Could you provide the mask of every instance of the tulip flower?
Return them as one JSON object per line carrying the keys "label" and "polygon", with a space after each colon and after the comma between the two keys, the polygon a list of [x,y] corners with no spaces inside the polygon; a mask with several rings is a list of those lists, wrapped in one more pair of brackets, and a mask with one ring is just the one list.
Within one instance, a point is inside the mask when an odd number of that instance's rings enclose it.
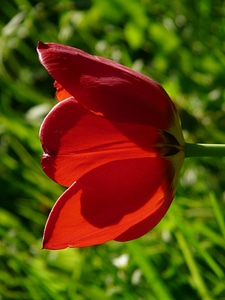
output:
{"label": "tulip flower", "polygon": [[55,81],[54,85],[57,90],[56,95],[59,101],[45,118],[40,130],[40,138],[44,152],[42,160],[42,166],[45,173],[52,179],[67,188],[57,201],[50,213],[44,230],[43,247],[50,249],[62,249],[68,247],[82,247],[100,244],[111,240],[122,241],[127,241],[141,237],[157,225],[166,213],[175,195],[179,173],[185,157],[183,137],[178,113],[174,104],[160,85],[146,76],[110,60],[88,54],[78,49],[59,44],[39,42],[37,49],[40,61]]}

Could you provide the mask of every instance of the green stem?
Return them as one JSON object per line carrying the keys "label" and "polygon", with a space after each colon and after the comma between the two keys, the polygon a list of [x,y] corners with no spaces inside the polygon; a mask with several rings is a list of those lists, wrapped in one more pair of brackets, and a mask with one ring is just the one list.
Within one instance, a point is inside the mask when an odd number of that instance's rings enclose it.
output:
{"label": "green stem", "polygon": [[185,146],[185,157],[200,157],[225,156],[225,144],[194,144],[186,143]]}

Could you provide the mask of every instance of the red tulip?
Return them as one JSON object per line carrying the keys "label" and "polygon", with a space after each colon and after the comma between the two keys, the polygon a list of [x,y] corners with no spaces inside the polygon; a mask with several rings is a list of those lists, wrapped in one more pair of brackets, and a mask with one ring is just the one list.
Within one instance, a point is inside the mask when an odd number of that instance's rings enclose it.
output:
{"label": "red tulip", "polygon": [[178,113],[173,103],[161,86],[151,79],[115,62],[99,57],[93,56],[75,48],[53,43],[39,43],[37,48],[40,61],[49,73],[55,80],[55,85],[59,102],[46,117],[41,127],[40,136],[44,151],[42,162],[43,169],[50,178],[68,188],[56,202],[49,216],[44,233],[43,247],[50,249],[60,249],[68,247],[81,247],[99,244],[110,240],[125,241],[135,239],[145,234],[157,224],[165,214],[169,207],[175,194],[180,169],[184,159],[184,143]]}

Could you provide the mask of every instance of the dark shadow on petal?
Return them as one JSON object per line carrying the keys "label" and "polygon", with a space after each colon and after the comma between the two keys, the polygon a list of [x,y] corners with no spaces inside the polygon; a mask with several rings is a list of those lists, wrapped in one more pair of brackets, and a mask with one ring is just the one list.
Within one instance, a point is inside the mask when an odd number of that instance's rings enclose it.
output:
{"label": "dark shadow on petal", "polygon": [[[112,162],[95,169],[84,176],[78,181],[83,191],[81,197],[81,213],[87,221],[100,228],[118,223],[123,217],[137,210],[144,205],[146,201],[150,201],[156,191],[163,182],[165,180],[164,175],[168,177],[167,170],[162,170],[165,166],[163,159],[157,158],[146,158],[141,159],[132,159]],[[163,199],[159,199],[158,206],[161,206]],[[170,183],[171,178],[166,178],[168,182],[167,188]],[[146,216],[148,216],[150,212],[146,212]],[[152,206],[156,206],[155,202]]]}
{"label": "dark shadow on petal", "polygon": [[[173,171],[165,158],[142,158],[140,159],[132,159],[112,162],[94,169],[83,176],[66,191],[59,199],[56,203],[50,215],[45,229],[44,240],[44,246],[57,249],[68,247],[80,247],[102,243],[113,239],[124,240],[136,238],[142,232],[144,227],[144,234],[158,223],[168,209],[173,198],[173,192],[171,186],[171,182],[173,175]],[[138,228],[133,230],[139,222],[142,229]],[[148,219],[147,223],[144,221]]]}

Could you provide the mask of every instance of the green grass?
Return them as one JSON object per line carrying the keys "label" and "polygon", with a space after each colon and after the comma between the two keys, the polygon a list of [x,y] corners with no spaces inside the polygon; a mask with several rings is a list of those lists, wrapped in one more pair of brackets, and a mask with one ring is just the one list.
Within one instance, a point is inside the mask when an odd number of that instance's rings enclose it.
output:
{"label": "green grass", "polygon": [[[88,0],[50,0],[39,2],[32,0],[4,1],[0,8],[0,91],[0,187],[1,191],[0,204],[0,300],[52,299],[60,300],[109,299],[142,300],[183,299],[225,300],[225,204],[224,158],[190,158],[186,160],[181,173],[177,194],[168,213],[156,228],[140,239],[126,243],[109,242],[103,245],[81,249],[68,249],[60,251],[41,250],[41,241],[44,225],[51,207],[64,189],[52,181],[41,171],[40,160],[42,153],[38,133],[43,117],[55,103],[53,81],[40,64],[35,49],[37,40],[64,43],[120,62],[154,78],[162,84],[176,104],[180,112],[186,142],[224,143],[225,121],[224,91],[225,63],[224,52],[225,2],[221,0],[187,1],[165,0],[161,1],[141,0],[120,1]],[[125,265],[117,266],[113,261],[123,255],[129,259]]]}

